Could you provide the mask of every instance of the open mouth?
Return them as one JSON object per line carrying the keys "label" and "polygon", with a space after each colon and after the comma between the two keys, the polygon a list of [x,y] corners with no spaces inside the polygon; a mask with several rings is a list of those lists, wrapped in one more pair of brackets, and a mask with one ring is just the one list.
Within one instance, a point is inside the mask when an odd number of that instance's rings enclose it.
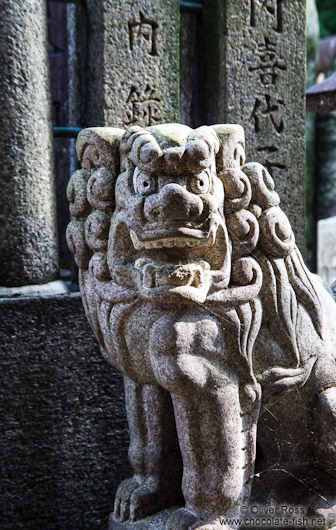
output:
{"label": "open mouth", "polygon": [[199,237],[183,235],[179,235],[174,237],[157,237],[154,239],[150,239],[140,240],[136,233],[132,230],[130,230],[130,235],[133,245],[136,250],[147,249],[151,249],[172,248],[176,247],[179,248],[204,247],[208,247],[214,244],[216,235],[215,230],[210,230],[207,237]]}
{"label": "open mouth", "polygon": [[196,263],[181,265],[167,264],[163,266],[154,265],[151,261],[141,258],[135,262],[136,268],[142,272],[143,278],[143,286],[150,289],[154,288],[186,286],[200,288],[205,282],[205,276],[210,268],[209,264],[203,261]]}

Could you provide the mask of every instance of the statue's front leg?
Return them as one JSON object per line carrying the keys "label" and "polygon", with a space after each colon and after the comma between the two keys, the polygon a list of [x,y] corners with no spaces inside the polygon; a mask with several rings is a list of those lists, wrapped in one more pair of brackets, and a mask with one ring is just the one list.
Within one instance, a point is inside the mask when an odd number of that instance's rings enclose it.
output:
{"label": "statue's front leg", "polygon": [[[182,489],[185,500],[185,510],[195,515],[200,525],[192,528],[225,528],[230,525],[229,520],[239,518],[239,506],[249,501],[255,455],[256,431],[251,420],[246,423],[240,405],[238,387],[229,383],[219,388],[211,383],[201,392],[195,386],[195,392],[187,397],[178,395],[173,397],[175,416],[184,466]],[[173,515],[174,524],[167,529],[180,529],[175,520],[181,518],[181,513]],[[189,513],[185,513],[185,518],[189,519]],[[222,519],[227,519],[226,525]],[[209,525],[203,522],[209,520]]]}
{"label": "statue's front leg", "polygon": [[178,444],[170,394],[158,386],[137,383],[124,376],[127,415],[130,432],[129,458],[134,471],[134,476],[130,479],[124,480],[118,488],[115,499],[114,517],[115,521],[135,521],[169,506],[177,502],[181,493],[181,458]]}
{"label": "statue's front leg", "polygon": [[[228,527],[223,522],[224,518],[239,518],[239,506],[249,501],[255,456],[256,436],[256,426],[259,409],[258,401],[246,405],[241,403],[240,384],[241,376],[230,359],[234,356],[231,351],[225,351],[226,338],[220,324],[215,318],[200,314],[181,316],[179,320],[172,317],[165,317],[152,329],[151,353],[153,369],[158,380],[172,395],[176,424],[183,461],[183,474],[182,489],[186,507],[177,511],[169,519],[166,530],[213,529]],[[216,362],[208,360],[214,358],[215,350],[217,354]],[[218,347],[220,342],[223,350]]]}

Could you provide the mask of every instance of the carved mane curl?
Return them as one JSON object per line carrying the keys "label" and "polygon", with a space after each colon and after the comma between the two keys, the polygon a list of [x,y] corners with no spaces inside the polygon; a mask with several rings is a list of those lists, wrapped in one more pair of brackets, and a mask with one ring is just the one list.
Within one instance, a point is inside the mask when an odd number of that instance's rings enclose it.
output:
{"label": "carved mane curl", "polygon": [[295,238],[288,219],[284,212],[279,208],[280,199],[274,188],[273,178],[260,163],[250,163],[239,168],[225,170],[220,174],[225,190],[225,214],[228,230],[232,243],[232,261],[243,256],[251,255],[258,261],[263,273],[263,283],[260,293],[264,308],[264,317],[272,332],[291,354],[295,363],[300,366],[301,360],[296,335],[296,326],[298,306],[300,304],[306,309],[318,334],[322,339],[322,313],[321,304],[299,250],[295,244]]}

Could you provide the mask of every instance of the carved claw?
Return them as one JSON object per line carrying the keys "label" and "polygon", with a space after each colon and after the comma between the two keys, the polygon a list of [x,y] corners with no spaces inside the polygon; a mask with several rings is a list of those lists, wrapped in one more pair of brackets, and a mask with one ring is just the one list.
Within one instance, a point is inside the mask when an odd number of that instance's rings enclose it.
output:
{"label": "carved claw", "polygon": [[140,487],[140,483],[134,478],[124,480],[119,486],[116,493],[115,500],[114,509],[114,513],[113,518],[117,521],[123,522],[128,520],[130,511],[129,507],[130,499],[132,494],[136,489]]}
{"label": "carved claw", "polygon": [[132,495],[130,501],[130,520],[133,522],[146,517],[159,510],[165,506],[164,502],[160,495],[159,491],[153,490],[147,486],[144,485],[135,490]]}
{"label": "carved claw", "polygon": [[165,499],[157,485],[153,484],[142,484],[134,477],[122,482],[119,486],[116,494],[113,517],[116,521],[122,522],[129,521],[134,522],[140,519],[142,519],[160,510],[166,506]]}

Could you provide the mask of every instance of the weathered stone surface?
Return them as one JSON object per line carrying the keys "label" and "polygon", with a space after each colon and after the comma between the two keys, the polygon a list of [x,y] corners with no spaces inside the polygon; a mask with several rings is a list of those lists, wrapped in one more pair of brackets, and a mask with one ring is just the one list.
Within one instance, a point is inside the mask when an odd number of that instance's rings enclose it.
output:
{"label": "weathered stone surface", "polygon": [[122,523],[115,521],[112,513],[109,519],[109,523],[108,530],[161,530],[165,528],[168,519],[173,513],[174,509],[167,509],[151,517],[147,517],[141,521],[133,522],[128,522]]}
{"label": "weathered stone surface", "polygon": [[139,0],[135,2],[131,0],[89,0],[87,4],[88,28],[88,63],[87,82],[89,89],[87,95],[86,123],[90,125],[112,125],[118,127],[126,127],[133,124],[154,125],[163,121],[179,121],[179,2],[175,0]]}
{"label": "weathered stone surface", "polygon": [[[279,205],[280,199],[268,170],[258,163],[245,163],[243,128],[237,125],[217,125],[193,130],[184,125],[164,124],[149,128],[131,127],[124,132],[120,129],[90,129],[80,133],[76,147],[84,168],[75,173],[69,184],[69,200],[81,229],[69,227],[69,244],[81,269],[80,284],[86,314],[106,360],[124,374],[127,413],[131,437],[129,456],[135,475],[119,484],[109,525],[110,530],[152,529],[169,530],[215,530],[236,528],[239,524],[223,523],[224,517],[239,517],[252,501],[281,511],[282,506],[296,506],[305,516],[323,520],[322,528],[329,528],[336,523],[336,456],[335,452],[336,412],[336,304],[319,279],[306,269],[289,222]],[[158,513],[171,507],[170,514]]]}
{"label": "weathered stone surface", "polygon": [[0,252],[1,258],[0,285],[15,286],[48,282],[57,278],[58,258],[53,171],[52,135],[51,131],[46,30],[46,3],[39,0],[33,0],[28,3],[23,0],[6,1],[2,0],[0,4],[1,15],[0,38],[0,164],[1,186],[0,217]]}
{"label": "weathered stone surface", "polygon": [[[315,192],[316,194],[315,172],[316,160],[315,147],[316,115],[312,113],[306,112],[306,223],[305,228],[306,250],[306,261],[310,270],[316,272],[316,256],[317,238]],[[315,84],[317,75],[317,58],[319,38],[319,23],[317,10],[315,0],[307,0],[307,6],[306,17],[307,35],[306,39],[307,43],[306,58],[306,86],[307,88]]]}
{"label": "weathered stone surface", "polygon": [[0,298],[11,298],[26,297],[47,296],[65,294],[69,293],[69,290],[66,284],[61,280],[56,280],[56,281],[38,285],[30,285],[18,287],[4,287],[0,286]]}
{"label": "weathered stone surface", "polygon": [[0,392],[1,407],[0,412],[1,491],[0,496],[1,528],[5,530],[76,530],[83,529],[106,530],[116,488],[120,481],[131,473],[127,457],[128,433],[124,409],[124,402],[121,376],[109,367],[101,356],[95,339],[86,321],[80,297],[76,295],[59,296],[0,301],[0,345],[1,359]]}
{"label": "weathered stone surface", "polygon": [[305,182],[305,17],[306,2],[299,0],[287,2],[280,0],[229,0],[224,3],[217,0],[210,0],[205,3],[206,63],[207,68],[204,98],[204,104],[207,108],[206,123],[240,123],[244,128],[247,141],[247,157],[261,163],[270,171],[282,199],[282,205],[294,229],[299,248],[304,252]]}

